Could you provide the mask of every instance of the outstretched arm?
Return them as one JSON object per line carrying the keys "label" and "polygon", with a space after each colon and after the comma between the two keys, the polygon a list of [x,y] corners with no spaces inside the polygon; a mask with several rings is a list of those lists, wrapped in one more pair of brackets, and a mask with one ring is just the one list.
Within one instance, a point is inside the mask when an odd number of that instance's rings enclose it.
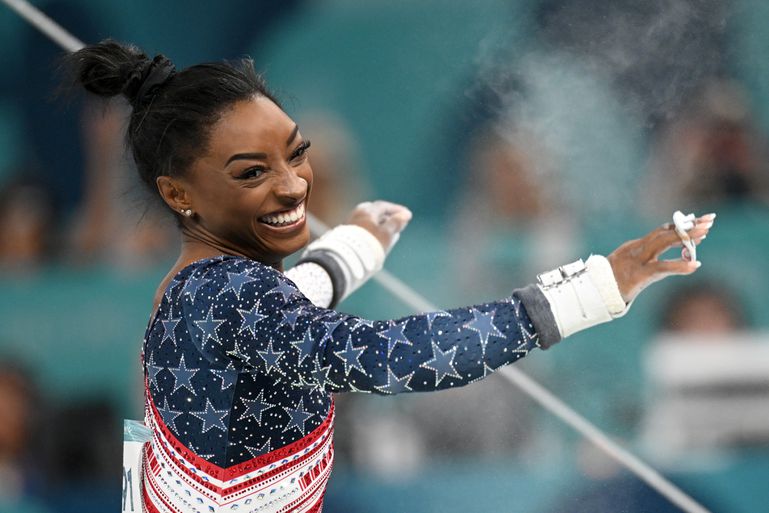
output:
{"label": "outstretched arm", "polygon": [[[426,391],[460,386],[482,378],[498,367],[515,361],[537,347],[545,347],[574,332],[624,314],[628,304],[646,285],[671,274],[689,274],[697,268],[697,264],[680,261],[659,261],[659,256],[667,249],[681,243],[672,228],[665,226],[642,238],[625,243],[607,258],[597,257],[604,264],[592,265],[593,257],[583,267],[565,266],[557,271],[560,276],[520,290],[499,301],[462,308],[410,316],[390,321],[372,321],[315,306],[282,273],[256,263],[233,260],[230,268],[216,268],[205,278],[236,304],[234,310],[207,312],[211,323],[222,323],[219,333],[230,333],[213,344],[201,344],[211,358],[230,360],[243,371],[266,374],[294,386],[324,389],[328,391],[363,391],[387,394],[412,391]],[[696,242],[703,239],[713,220],[703,218],[689,233]],[[244,274],[250,277],[238,295],[227,280]],[[607,287],[614,301],[606,301]]]}

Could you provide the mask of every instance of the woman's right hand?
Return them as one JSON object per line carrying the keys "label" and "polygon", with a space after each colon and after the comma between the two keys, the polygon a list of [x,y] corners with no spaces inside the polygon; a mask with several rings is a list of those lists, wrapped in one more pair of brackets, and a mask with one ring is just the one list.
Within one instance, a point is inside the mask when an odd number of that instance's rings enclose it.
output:
{"label": "woman's right hand", "polygon": [[389,251],[398,239],[400,233],[412,218],[412,212],[405,206],[381,200],[370,202],[364,202],[357,205],[347,219],[346,224],[357,225],[365,229],[375,236],[382,245],[385,251]]}
{"label": "woman's right hand", "polygon": [[[670,248],[682,245],[681,240],[676,232],[672,223],[667,223],[639,239],[629,241],[623,244],[607,257],[611,265],[622,298],[627,303],[631,302],[645,287],[670,275],[684,275],[691,274],[699,268],[700,262],[681,259],[677,260],[659,260],[660,256]],[[697,245],[705,238],[715,219],[715,214],[707,214],[697,219],[694,227],[687,233]]]}

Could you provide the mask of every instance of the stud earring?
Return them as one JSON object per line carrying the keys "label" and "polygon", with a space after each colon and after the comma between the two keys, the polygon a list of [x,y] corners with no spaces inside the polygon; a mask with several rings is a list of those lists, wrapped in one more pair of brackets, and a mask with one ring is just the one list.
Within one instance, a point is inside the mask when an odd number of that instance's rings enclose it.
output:
{"label": "stud earring", "polygon": [[187,217],[191,217],[193,212],[192,211],[191,209],[181,209],[181,213],[185,216]]}

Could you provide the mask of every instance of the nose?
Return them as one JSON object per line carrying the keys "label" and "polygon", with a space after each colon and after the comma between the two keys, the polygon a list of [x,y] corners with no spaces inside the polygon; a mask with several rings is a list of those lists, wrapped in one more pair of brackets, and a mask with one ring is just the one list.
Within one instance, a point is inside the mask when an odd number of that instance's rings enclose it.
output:
{"label": "nose", "polygon": [[307,193],[308,183],[306,179],[299,175],[294,168],[289,167],[280,173],[279,181],[274,189],[276,195],[279,199],[287,204],[295,204],[304,199]]}

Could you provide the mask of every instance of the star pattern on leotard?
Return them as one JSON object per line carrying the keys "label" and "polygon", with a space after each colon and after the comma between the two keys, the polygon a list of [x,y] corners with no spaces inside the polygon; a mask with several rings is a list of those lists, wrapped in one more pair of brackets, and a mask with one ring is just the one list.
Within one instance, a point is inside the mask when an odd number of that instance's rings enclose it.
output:
{"label": "star pattern on leotard", "polygon": [[232,291],[238,300],[240,300],[240,296],[243,286],[251,282],[258,281],[250,275],[248,271],[243,271],[245,272],[235,273],[227,272],[228,279],[226,285],[220,292],[220,295],[228,291]]}
{"label": "star pattern on leotard", "polygon": [[321,343],[333,341],[333,334],[339,326],[344,323],[344,318],[339,318],[331,320],[327,320],[321,321],[325,332],[322,338]]}
{"label": "star pattern on leotard", "polygon": [[333,392],[361,392],[387,395],[438,389],[470,383],[519,358],[538,345],[538,337],[519,300],[513,298],[477,306],[410,316],[395,320],[374,321],[313,306],[281,272],[245,258],[225,256],[198,261],[176,275],[146,332],[144,347],[146,394],[155,407],[148,410],[186,447],[208,461],[225,468],[286,447],[312,433],[330,418]]}
{"label": "star pattern on leotard", "polygon": [[313,351],[317,341],[313,337],[310,329],[307,329],[304,334],[302,340],[292,341],[291,343],[299,352],[299,364],[301,365],[307,357],[311,357],[313,355]]}
{"label": "star pattern on leotard", "polygon": [[277,285],[266,293],[269,294],[280,294],[282,297],[284,302],[286,301],[298,293],[297,289],[286,281],[282,281]]}
{"label": "star pattern on leotard", "polygon": [[427,330],[430,331],[433,329],[433,325],[436,319],[440,318],[444,318],[446,317],[451,318],[451,314],[444,311],[436,311],[434,312],[429,312],[425,314],[427,322]]}
{"label": "star pattern on leotard", "polygon": [[297,322],[302,312],[301,308],[297,308],[286,312],[282,312],[283,316],[283,320],[278,324],[281,326],[285,325],[290,327],[293,331]]}
{"label": "star pattern on leotard", "polygon": [[221,380],[221,390],[223,391],[234,385],[237,381],[238,374],[235,370],[231,369],[211,369],[210,371],[216,378]]}
{"label": "star pattern on leotard", "polygon": [[252,400],[245,398],[240,398],[243,404],[246,409],[240,417],[241,420],[247,417],[252,417],[260,426],[262,423],[262,415],[264,411],[276,406],[276,405],[265,401],[263,397],[264,391],[262,390],[256,398]]}
{"label": "star pattern on leotard", "polygon": [[244,444],[244,446],[253,458],[254,457],[270,452],[271,448],[270,439],[266,439],[268,440],[260,447],[255,447]]}
{"label": "star pattern on leotard", "polygon": [[377,333],[382,337],[386,338],[388,342],[387,357],[390,358],[391,354],[398,344],[413,345],[403,332],[406,327],[405,323],[390,323],[387,328]]}
{"label": "star pattern on leotard", "polygon": [[384,385],[376,386],[376,389],[383,393],[392,394],[396,394],[410,391],[412,390],[408,385],[414,374],[413,372],[400,378],[396,376],[389,366],[387,369],[387,383]]}
{"label": "star pattern on leotard", "polygon": [[215,319],[213,315],[213,307],[212,305],[204,319],[194,321],[195,326],[197,327],[201,335],[203,344],[210,339],[217,343],[221,343],[217,333],[217,329],[227,321],[224,319]]}
{"label": "star pattern on leotard", "polygon": [[362,326],[366,326],[370,328],[374,328],[375,321],[370,320],[361,318],[357,318],[355,319],[354,320],[354,325],[353,323],[350,327],[351,332],[352,331],[356,330]]}
{"label": "star pattern on leotard", "polygon": [[520,332],[522,336],[521,344],[514,350],[517,352],[522,353],[525,355],[534,347],[540,347],[539,338],[538,334],[534,330],[533,326],[530,326],[530,329],[526,329],[528,328],[522,324],[518,327],[520,327]]}
{"label": "star pattern on leotard", "polygon": [[218,429],[226,433],[227,427],[224,422],[224,418],[229,415],[229,409],[220,410],[216,410],[211,403],[210,399],[206,399],[206,405],[203,411],[192,411],[190,413],[204,422],[201,428],[202,434],[212,429]]}
{"label": "star pattern on leotard", "polygon": [[262,359],[264,363],[267,373],[271,372],[273,368],[278,369],[278,362],[283,355],[285,351],[274,351],[272,341],[268,345],[268,346],[266,351],[257,351],[257,353]]}
{"label": "star pattern on leotard", "polygon": [[172,393],[181,388],[184,387],[194,395],[196,394],[195,389],[191,381],[194,376],[201,369],[197,368],[187,368],[185,362],[184,355],[182,355],[179,367],[175,368],[168,367],[168,369],[172,374],[174,378],[174,384],[172,389]]}
{"label": "star pattern on leotard", "polygon": [[431,370],[435,372],[435,386],[437,387],[444,378],[448,376],[461,379],[454,365],[454,358],[457,350],[456,346],[446,351],[441,350],[436,342],[432,342],[433,357],[420,366]]}
{"label": "star pattern on leotard", "polygon": [[177,345],[175,331],[176,327],[182,319],[178,318],[176,319],[160,320],[163,328],[163,334],[161,339],[161,343],[165,342],[166,340],[170,340],[174,347]]}
{"label": "star pattern on leotard", "polygon": [[173,411],[168,405],[168,400],[166,396],[165,402],[163,407],[158,406],[157,408],[164,422],[168,426],[172,426],[176,418],[181,415],[181,412]]}
{"label": "star pattern on leotard", "polygon": [[490,336],[504,337],[504,335],[494,324],[494,312],[485,313],[474,308],[471,311],[473,316],[473,320],[465,324],[464,327],[475,331],[479,334],[482,350],[482,354],[485,354],[486,347]]}
{"label": "star pattern on leotard", "polygon": [[235,340],[233,349],[226,351],[225,354],[229,357],[237,361],[243,365],[248,368],[252,368],[253,366],[251,362],[251,356],[245,352],[245,350],[240,348],[238,340]]}
{"label": "star pattern on leotard", "polygon": [[239,329],[239,333],[246,331],[250,332],[252,336],[256,336],[256,325],[268,317],[259,313],[259,301],[257,301],[251,309],[236,309],[242,318],[242,322]]}
{"label": "star pattern on leotard", "polygon": [[158,385],[157,381],[159,373],[165,369],[165,368],[161,366],[155,365],[154,360],[154,354],[150,354],[149,361],[147,362],[148,376],[149,385],[157,389]]}
{"label": "star pattern on leotard", "polygon": [[344,374],[348,376],[352,369],[356,369],[365,375],[366,370],[360,360],[362,354],[366,349],[366,347],[354,347],[352,343],[352,338],[348,336],[347,342],[343,351],[335,351],[334,354],[344,362]]}
{"label": "star pattern on leotard", "polygon": [[211,281],[210,280],[198,278],[193,275],[188,278],[182,290],[183,295],[187,295],[193,303],[196,301],[196,297],[199,289],[207,283]]}
{"label": "star pattern on leotard", "polygon": [[329,381],[328,375],[331,368],[331,366],[322,366],[318,360],[319,359],[314,359],[314,366],[312,371],[312,376],[318,388],[324,388]]}
{"label": "star pattern on leotard", "polygon": [[314,415],[313,414],[305,410],[303,404],[304,399],[302,396],[296,408],[283,407],[283,408],[290,418],[289,422],[285,425],[284,431],[289,431],[295,428],[304,436],[305,434],[305,422]]}

